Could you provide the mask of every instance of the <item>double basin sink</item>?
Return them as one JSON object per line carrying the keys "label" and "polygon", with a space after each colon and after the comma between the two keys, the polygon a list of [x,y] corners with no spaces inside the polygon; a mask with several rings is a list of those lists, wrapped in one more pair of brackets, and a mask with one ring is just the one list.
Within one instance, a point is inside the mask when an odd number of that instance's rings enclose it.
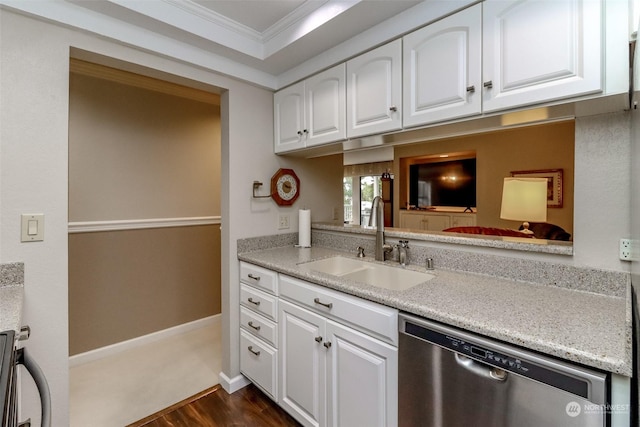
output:
{"label": "double basin sink", "polygon": [[358,259],[341,256],[336,256],[328,258],[299,264],[300,269],[328,274],[343,279],[363,283],[372,286],[391,290],[402,291],[432,279],[434,275],[427,273],[416,271],[374,263]]}

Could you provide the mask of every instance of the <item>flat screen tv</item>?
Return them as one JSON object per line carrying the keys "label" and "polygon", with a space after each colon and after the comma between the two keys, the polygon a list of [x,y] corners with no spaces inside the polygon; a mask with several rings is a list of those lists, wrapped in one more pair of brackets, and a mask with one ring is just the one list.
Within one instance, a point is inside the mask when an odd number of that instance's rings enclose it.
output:
{"label": "flat screen tv", "polygon": [[422,208],[439,206],[448,207],[462,207],[467,208],[476,206],[476,158],[469,158],[416,164],[410,165],[410,205]]}

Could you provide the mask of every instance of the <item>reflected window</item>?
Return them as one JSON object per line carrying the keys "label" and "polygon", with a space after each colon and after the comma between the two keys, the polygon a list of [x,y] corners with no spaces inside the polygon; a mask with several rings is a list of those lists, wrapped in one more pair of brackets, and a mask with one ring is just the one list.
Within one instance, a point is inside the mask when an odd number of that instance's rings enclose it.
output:
{"label": "reflected window", "polygon": [[360,225],[368,225],[371,214],[372,203],[374,198],[381,195],[381,176],[362,176],[360,179]]}

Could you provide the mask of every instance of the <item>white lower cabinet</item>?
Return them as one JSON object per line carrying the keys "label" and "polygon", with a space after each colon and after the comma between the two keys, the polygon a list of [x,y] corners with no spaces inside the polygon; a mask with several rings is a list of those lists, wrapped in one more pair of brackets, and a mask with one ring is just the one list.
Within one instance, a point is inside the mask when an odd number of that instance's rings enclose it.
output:
{"label": "white lower cabinet", "polygon": [[376,426],[381,427],[397,425],[397,389],[398,349],[338,323],[327,320],[327,339],[330,347],[326,353],[327,361],[327,401],[328,426]]}
{"label": "white lower cabinet", "polygon": [[273,399],[277,399],[277,350],[254,337],[243,329],[240,329],[240,361],[241,371]]}
{"label": "white lower cabinet", "polygon": [[[340,316],[332,313],[333,308],[345,307],[347,295],[281,275],[280,279],[281,288],[279,308],[279,404],[304,426],[397,426],[397,347],[373,337],[364,332],[373,328],[372,324],[377,324],[383,313],[397,317],[396,310],[356,298],[357,304],[352,307],[357,311],[367,305],[371,307],[370,316],[363,315],[361,328],[349,318],[349,326],[342,324]],[[398,339],[394,336],[387,339],[390,343],[396,343]],[[315,305],[319,306],[317,310],[307,307]]]}
{"label": "white lower cabinet", "polygon": [[303,425],[308,426],[321,426],[326,425],[326,394],[325,353],[326,319],[319,315],[283,300],[280,305],[280,316],[279,321],[281,342],[279,387],[281,392],[279,404]]}
{"label": "white lower cabinet", "polygon": [[277,318],[278,314],[278,294],[277,273],[266,269],[243,262],[240,262],[240,371],[274,400],[278,400],[277,378],[278,350]]}

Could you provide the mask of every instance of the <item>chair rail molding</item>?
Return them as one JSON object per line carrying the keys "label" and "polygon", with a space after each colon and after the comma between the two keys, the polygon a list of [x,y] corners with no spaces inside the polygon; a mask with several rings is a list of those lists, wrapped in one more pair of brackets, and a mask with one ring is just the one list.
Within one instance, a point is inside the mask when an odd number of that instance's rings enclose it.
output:
{"label": "chair rail molding", "polygon": [[99,221],[68,222],[68,233],[84,233],[93,232],[130,230],[156,228],[178,227],[208,225],[221,224],[221,216],[204,216],[202,217],[164,218],[141,219],[121,220]]}

